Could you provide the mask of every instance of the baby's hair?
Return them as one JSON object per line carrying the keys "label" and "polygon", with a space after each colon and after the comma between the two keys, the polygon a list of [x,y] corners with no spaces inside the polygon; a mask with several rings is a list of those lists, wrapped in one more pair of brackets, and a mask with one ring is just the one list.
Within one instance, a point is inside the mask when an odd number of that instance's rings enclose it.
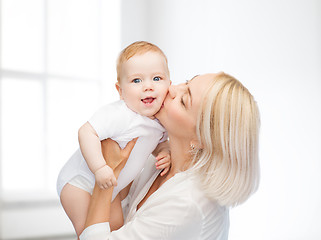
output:
{"label": "baby's hair", "polygon": [[117,60],[117,66],[116,64],[117,70],[117,81],[120,82],[121,74],[121,68],[123,63],[128,60],[132,57],[136,55],[141,55],[145,53],[150,51],[160,53],[164,58],[167,66],[168,63],[167,58],[163,51],[157,46],[151,43],[144,41],[138,41],[131,44],[121,51]]}

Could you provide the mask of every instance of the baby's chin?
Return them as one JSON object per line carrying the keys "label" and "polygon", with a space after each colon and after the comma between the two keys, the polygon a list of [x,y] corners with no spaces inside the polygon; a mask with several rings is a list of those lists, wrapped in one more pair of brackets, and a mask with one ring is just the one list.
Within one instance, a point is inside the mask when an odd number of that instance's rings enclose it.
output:
{"label": "baby's chin", "polygon": [[162,104],[158,110],[159,111],[155,112],[153,116],[155,117],[153,118],[159,118],[156,116],[160,113],[164,106],[164,103],[162,103]]}
{"label": "baby's chin", "polygon": [[156,119],[155,115],[151,116],[149,116],[147,117],[153,120]]}
{"label": "baby's chin", "polygon": [[159,113],[162,108],[163,105],[162,105],[157,109],[159,110],[157,110],[152,113],[146,114],[142,114],[142,115],[151,119],[155,119],[158,117],[156,115]]}
{"label": "baby's chin", "polygon": [[158,109],[158,111],[151,113],[147,115],[143,115],[151,119],[156,119],[156,115],[159,111]]}
{"label": "baby's chin", "polygon": [[152,114],[144,115],[142,115],[151,119],[156,119],[157,117],[156,116],[160,110],[161,108],[160,109]]}

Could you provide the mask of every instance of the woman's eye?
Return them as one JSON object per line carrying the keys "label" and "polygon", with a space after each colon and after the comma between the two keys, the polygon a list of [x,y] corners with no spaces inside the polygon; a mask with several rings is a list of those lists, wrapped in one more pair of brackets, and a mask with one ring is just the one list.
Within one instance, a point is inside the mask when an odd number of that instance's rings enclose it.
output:
{"label": "woman's eye", "polygon": [[131,82],[136,83],[140,83],[141,81],[141,79],[137,79],[139,78],[135,79]]}
{"label": "woman's eye", "polygon": [[160,81],[162,79],[159,77],[154,77],[153,80],[156,81]]}
{"label": "woman's eye", "polygon": [[186,106],[184,102],[183,98],[183,96],[181,99],[181,103],[185,108]]}

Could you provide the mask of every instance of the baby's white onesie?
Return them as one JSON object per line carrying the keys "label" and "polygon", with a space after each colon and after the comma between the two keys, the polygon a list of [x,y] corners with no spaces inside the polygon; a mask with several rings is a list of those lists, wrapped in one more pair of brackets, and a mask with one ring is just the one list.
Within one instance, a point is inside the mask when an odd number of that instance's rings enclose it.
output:
{"label": "baby's white onesie", "polygon": [[[115,140],[123,149],[129,141],[137,137],[138,139],[125,166],[122,170],[117,181],[117,185],[114,189],[112,199],[140,173],[145,163],[149,156],[160,142],[167,140],[167,135],[163,126],[159,123],[157,119],[153,120],[149,118],[136,113],[128,108],[123,100],[119,100],[119,101],[105,105],[94,114],[88,122],[90,123],[97,133],[101,141],[108,138]],[[61,170],[58,177],[57,184],[57,190],[59,195],[60,195],[62,188],[71,180],[77,176],[81,176],[88,180],[90,187],[83,186],[88,192],[92,192],[95,184],[95,177],[88,167],[86,162],[81,153],[79,148],[71,157]]]}

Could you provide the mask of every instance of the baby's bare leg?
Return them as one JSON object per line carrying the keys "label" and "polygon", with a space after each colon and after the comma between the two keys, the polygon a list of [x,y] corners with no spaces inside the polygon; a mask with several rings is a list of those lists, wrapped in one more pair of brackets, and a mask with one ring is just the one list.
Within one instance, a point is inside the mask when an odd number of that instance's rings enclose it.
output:
{"label": "baby's bare leg", "polygon": [[61,203],[66,213],[70,219],[75,229],[76,233],[78,237],[84,229],[84,227],[87,215],[89,205],[91,196],[90,193],[72,185],[68,184],[66,184],[64,188],[62,190],[60,197]]}

